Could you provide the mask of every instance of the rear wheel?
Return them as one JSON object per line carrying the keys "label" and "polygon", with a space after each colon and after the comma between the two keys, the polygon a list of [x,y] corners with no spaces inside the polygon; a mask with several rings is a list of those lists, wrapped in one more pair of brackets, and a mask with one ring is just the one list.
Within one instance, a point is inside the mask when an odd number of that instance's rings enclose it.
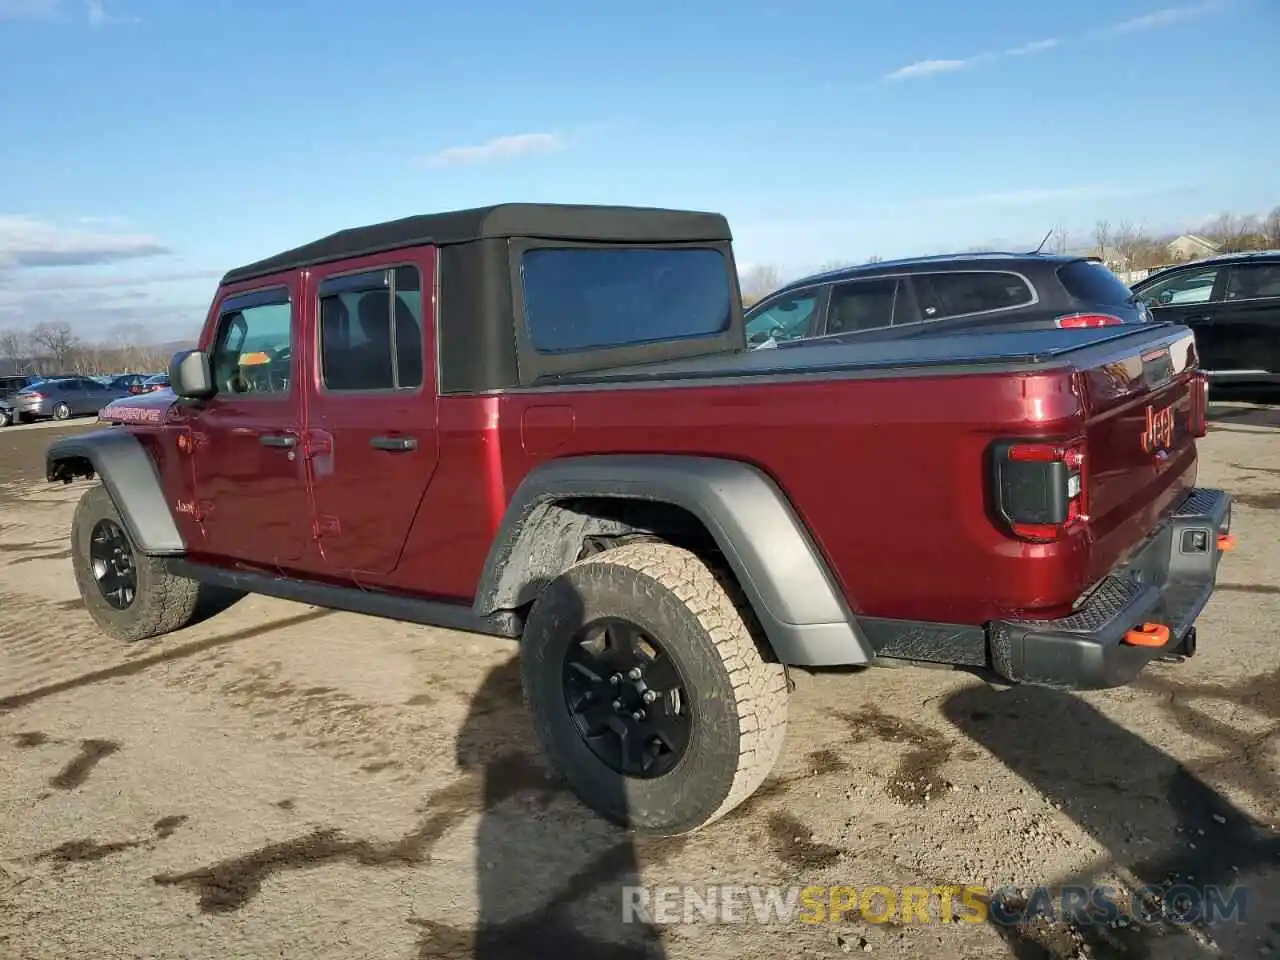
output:
{"label": "rear wheel", "polygon": [[52,409],[52,415],[53,419],[61,421],[71,418],[72,412],[70,406],[64,402],[57,402]]}
{"label": "rear wheel", "polygon": [[8,408],[0,407],[0,428],[10,426],[13,422],[13,416]]}
{"label": "rear wheel", "polygon": [[762,655],[752,615],[731,581],[718,577],[696,554],[666,544],[647,542],[619,547],[582,559],[546,587],[527,620],[522,649],[522,677],[526,697],[550,764],[585,804],[608,819],[643,832],[670,835],[689,832],[722,817],[753,793],[774,766],[784,740],[788,691],[784,667]]}
{"label": "rear wheel", "polygon": [[179,630],[193,621],[203,591],[199,582],[170,574],[162,559],[141,554],[130,539],[115,505],[106,489],[98,484],[86,491],[77,505],[72,526],[72,564],[80,594],[91,616],[106,633],[118,640],[132,642]]}

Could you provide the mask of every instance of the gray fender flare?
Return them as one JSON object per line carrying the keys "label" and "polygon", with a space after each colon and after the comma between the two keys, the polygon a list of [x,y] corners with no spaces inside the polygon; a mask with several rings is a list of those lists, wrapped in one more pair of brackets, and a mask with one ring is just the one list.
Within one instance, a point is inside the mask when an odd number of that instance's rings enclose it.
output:
{"label": "gray fender flare", "polygon": [[767,475],[751,465],[722,458],[685,456],[612,455],[575,457],[552,461],[532,470],[515,491],[489,553],[473,605],[479,616],[516,608],[534,599],[545,584],[574,561],[557,546],[565,540],[555,502],[580,497],[625,498],[667,503],[688,510],[707,528],[732,568],[778,660],[786,664],[812,666],[867,663],[875,654],[848,608],[819,551],[783,493]]}
{"label": "gray fender flare", "polygon": [[132,543],[143,554],[158,556],[176,556],[186,553],[186,546],[174,521],[153,463],[141,443],[131,432],[118,428],[107,428],[88,433],[60,439],[50,444],[46,451],[46,478],[50,481],[66,481],[88,474],[83,465],[86,461],[110,494]]}

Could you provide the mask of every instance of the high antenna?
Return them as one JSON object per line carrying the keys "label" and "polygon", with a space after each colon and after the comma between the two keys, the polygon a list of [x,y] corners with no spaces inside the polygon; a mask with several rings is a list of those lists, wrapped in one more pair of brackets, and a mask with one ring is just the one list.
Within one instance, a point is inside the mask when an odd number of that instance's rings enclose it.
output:
{"label": "high antenna", "polygon": [[1035,254],[1041,253],[1045,245],[1056,231],[1052,227],[1045,236],[1038,247],[1032,252]]}

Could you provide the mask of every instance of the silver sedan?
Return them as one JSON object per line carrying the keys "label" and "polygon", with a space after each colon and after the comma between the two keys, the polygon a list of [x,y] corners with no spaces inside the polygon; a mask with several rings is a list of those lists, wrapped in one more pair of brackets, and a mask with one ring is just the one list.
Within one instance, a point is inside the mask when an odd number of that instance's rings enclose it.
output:
{"label": "silver sedan", "polygon": [[108,403],[129,395],[128,390],[109,387],[88,377],[66,377],[46,380],[20,390],[6,398],[6,404],[12,408],[15,422],[40,418],[63,420],[79,415],[95,415]]}

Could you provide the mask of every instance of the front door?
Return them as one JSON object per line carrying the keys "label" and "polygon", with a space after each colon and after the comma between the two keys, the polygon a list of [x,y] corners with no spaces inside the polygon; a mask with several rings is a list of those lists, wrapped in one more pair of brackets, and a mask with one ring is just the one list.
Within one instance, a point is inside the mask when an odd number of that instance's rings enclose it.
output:
{"label": "front door", "polygon": [[311,542],[311,512],[302,446],[303,418],[302,394],[294,371],[299,348],[296,281],[292,276],[251,292],[234,294],[221,301],[210,353],[217,394],[191,409],[192,458],[198,498],[196,508],[205,536],[205,550],[217,556],[262,567],[288,567],[304,555]]}
{"label": "front door", "polygon": [[1222,305],[1227,268],[1216,264],[1206,263],[1183,268],[1143,289],[1141,295],[1157,321],[1187,325],[1194,332],[1201,369],[1210,372],[1220,371],[1226,361],[1222,329],[1216,322],[1218,312]]}
{"label": "front door", "polygon": [[433,472],[438,456],[432,354],[429,335],[433,305],[434,249],[426,248],[314,270],[308,283],[308,297],[316,318],[315,376],[308,376],[308,453],[315,510],[317,544],[330,570],[341,577],[374,582],[395,569]]}

